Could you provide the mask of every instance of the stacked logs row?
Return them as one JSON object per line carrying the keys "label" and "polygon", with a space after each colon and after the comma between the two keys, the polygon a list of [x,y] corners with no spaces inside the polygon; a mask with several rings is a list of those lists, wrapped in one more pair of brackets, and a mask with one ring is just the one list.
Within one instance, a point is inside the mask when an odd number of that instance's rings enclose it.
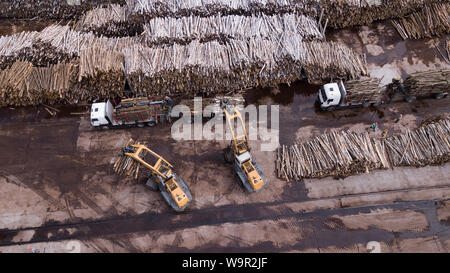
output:
{"label": "stacked logs row", "polygon": [[104,5],[113,3],[125,5],[125,0],[88,0],[90,1],[82,0],[16,0],[12,1],[8,0],[0,0],[0,18],[31,19],[54,19],[58,20],[65,19],[71,19],[80,17],[88,10]]}
{"label": "stacked logs row", "polygon": [[405,79],[404,84],[405,89],[413,95],[426,95],[430,94],[435,93],[449,92],[450,84],[450,69],[442,69],[440,70],[433,70],[421,72],[416,72],[411,74]]}
{"label": "stacked logs row", "polygon": [[438,3],[433,5],[425,6],[422,10],[413,13],[403,18],[392,20],[391,22],[403,39],[411,39],[432,38],[433,36],[437,36],[448,33],[450,32],[450,3]]}
{"label": "stacked logs row", "polygon": [[400,166],[420,166],[444,164],[450,160],[450,121],[447,117],[425,124],[414,131],[380,140],[375,138],[370,138],[367,133],[362,134],[343,132],[334,132],[316,137],[309,141],[288,146],[284,145],[278,149],[276,164],[277,173],[278,177],[290,181],[298,181],[305,178],[322,178],[328,176],[347,176],[370,171],[376,169],[385,169]]}
{"label": "stacked logs row", "polygon": [[145,36],[148,44],[174,44],[172,43],[186,44],[194,40],[199,40],[204,42],[213,40],[226,41],[230,39],[235,39],[244,40],[255,37],[262,38],[268,38],[288,33],[299,35],[308,40],[323,40],[324,36],[319,30],[319,27],[316,21],[309,17],[302,15],[289,14],[268,16],[263,14],[258,16],[237,16],[239,15],[202,17],[194,16],[178,18],[166,17],[168,18],[154,18],[144,25]]}
{"label": "stacked logs row", "polygon": [[295,13],[310,16],[317,20],[322,16],[323,22],[328,19],[328,26],[335,28],[342,28],[357,25],[367,25],[378,20],[401,18],[435,3],[448,3],[448,0],[393,0],[389,1],[373,0],[285,0],[281,1],[269,0],[264,1],[258,0],[205,0],[201,1],[191,0],[128,0],[126,5],[114,5],[91,10],[82,17],[78,25],[86,30],[105,35],[130,35],[126,33],[138,34],[142,29],[142,25],[149,20],[155,18],[166,18],[170,17],[177,18],[193,16],[208,17],[218,15],[236,15],[249,16],[257,14],[272,15],[276,14]]}
{"label": "stacked logs row", "polygon": [[283,145],[278,151],[276,165],[278,177],[288,180],[300,180],[304,178],[319,178],[329,176],[347,176],[352,174],[363,173],[375,169],[385,169],[391,167],[382,141],[375,139],[369,137],[367,133],[362,134],[342,132],[334,132],[319,136],[309,141],[288,146]]}
{"label": "stacked logs row", "polygon": [[[210,92],[214,93],[225,92],[259,86],[273,86],[280,83],[289,83],[299,79],[306,74],[310,80],[325,79],[335,77],[356,78],[365,73],[365,68],[358,56],[347,47],[341,44],[316,41],[304,41],[301,34],[286,33],[268,38],[255,37],[245,40],[234,39],[222,44],[216,41],[201,43],[197,40],[185,45],[178,44],[155,47],[149,47],[143,37],[108,38],[72,30],[69,26],[52,25],[39,32],[22,33],[0,38],[0,56],[9,60],[3,68],[8,70],[14,61],[30,61],[38,67],[44,67],[68,61],[79,66],[79,74],[71,89],[74,94],[78,92],[81,98],[89,100],[114,96],[121,93],[127,78],[134,92],[151,95],[160,94]],[[32,44],[44,44],[33,54],[24,54]],[[23,95],[34,87],[25,85],[15,92]],[[0,86],[2,93],[8,86]],[[34,100],[28,100],[30,105]]]}
{"label": "stacked logs row", "polygon": [[31,62],[15,62],[9,69],[0,70],[0,106],[13,105],[24,105],[37,104],[49,101],[56,101],[62,99],[79,98],[79,94],[72,94],[71,89],[72,84],[76,79],[78,68],[76,65],[69,63],[63,63],[51,65],[47,67],[35,67]]}
{"label": "stacked logs row", "polygon": [[428,165],[440,165],[450,161],[450,119],[444,119],[436,122],[432,122],[413,131],[409,131],[405,134],[391,137],[384,141],[391,162],[393,166],[413,166],[420,167]]}
{"label": "stacked logs row", "polygon": [[278,39],[266,39],[232,40],[222,45],[216,41],[205,43],[194,41],[185,46],[176,44],[166,47],[151,48],[140,45],[124,50],[126,69],[132,86],[141,93],[156,92],[168,92],[177,93],[189,90],[213,93],[236,90],[259,86],[274,86],[281,83],[289,83],[301,79],[303,70],[310,81],[328,79],[333,77],[356,78],[365,73],[365,68],[360,59],[354,52],[344,45],[336,43],[314,42],[305,42],[300,35],[284,35]]}

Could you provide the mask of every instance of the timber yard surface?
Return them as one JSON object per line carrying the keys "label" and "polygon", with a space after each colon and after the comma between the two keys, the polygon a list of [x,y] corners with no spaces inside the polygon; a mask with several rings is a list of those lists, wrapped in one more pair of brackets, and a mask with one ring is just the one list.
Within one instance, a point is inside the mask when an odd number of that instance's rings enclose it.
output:
{"label": "timber yard surface", "polygon": [[[391,170],[381,170],[345,178],[306,179],[302,182],[288,182],[278,179],[275,172],[276,152],[260,152],[259,141],[252,141],[253,153],[263,169],[268,182],[264,189],[249,195],[238,182],[229,165],[224,163],[222,149],[228,145],[228,141],[174,141],[170,135],[170,125],[158,125],[157,127],[99,131],[92,128],[88,115],[74,115],[70,113],[88,112],[89,107],[54,106],[61,110],[53,118],[43,107],[4,108],[0,110],[0,221],[0,252],[24,252],[31,247],[41,252],[67,252],[67,243],[74,240],[80,242],[83,252],[337,252],[368,252],[367,245],[369,241],[380,241],[382,252],[450,252],[450,164],[420,168],[402,167]],[[378,137],[383,129],[388,128],[391,136],[415,128],[424,119],[437,114],[446,115],[450,113],[448,98],[438,101],[427,99],[410,103],[400,102],[375,108],[350,109],[333,112],[320,112],[314,105],[318,87],[299,82],[276,90],[269,88],[248,91],[245,97],[248,104],[280,104],[280,144],[292,144],[296,139],[305,140],[333,129],[343,129],[364,133],[372,122],[379,121],[379,129],[371,136]],[[328,39],[343,41],[359,53],[366,54],[369,72],[387,84],[394,77],[403,77],[411,72],[450,67],[427,40],[403,41],[390,25],[381,23],[368,27],[356,27],[351,30],[338,30],[327,35]],[[145,188],[143,181],[120,177],[113,172],[112,165],[117,154],[130,138],[147,142],[149,147],[171,162],[189,185],[195,200],[181,215],[174,212],[163,202],[162,196]],[[405,115],[400,122],[394,123],[399,112]],[[443,42],[450,36],[443,36],[437,43]]]}

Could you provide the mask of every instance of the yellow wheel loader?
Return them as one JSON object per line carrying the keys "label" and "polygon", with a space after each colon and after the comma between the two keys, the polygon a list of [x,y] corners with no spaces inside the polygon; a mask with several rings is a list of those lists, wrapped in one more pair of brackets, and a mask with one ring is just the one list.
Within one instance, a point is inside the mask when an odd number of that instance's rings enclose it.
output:
{"label": "yellow wheel loader", "polygon": [[[146,184],[150,189],[160,191],[164,199],[175,211],[180,212],[184,210],[192,201],[192,196],[188,187],[184,180],[173,171],[173,166],[160,156],[145,146],[140,144],[135,146],[134,144],[122,150],[123,155],[128,156],[140,163],[149,170],[150,173]],[[147,162],[147,156],[151,156],[151,160],[155,163],[152,164]]]}
{"label": "yellow wheel loader", "polygon": [[[232,134],[232,140],[229,147],[224,150],[224,158],[226,162],[233,163],[234,168],[237,175],[246,189],[250,192],[255,192],[261,189],[265,184],[264,175],[262,170],[255,160],[252,157],[248,140],[248,136],[245,129],[245,125],[241,115],[236,106],[232,107],[224,101],[221,105],[227,121],[228,126]],[[237,121],[237,126],[241,126],[243,134],[241,135],[236,135],[234,128],[235,121]]]}

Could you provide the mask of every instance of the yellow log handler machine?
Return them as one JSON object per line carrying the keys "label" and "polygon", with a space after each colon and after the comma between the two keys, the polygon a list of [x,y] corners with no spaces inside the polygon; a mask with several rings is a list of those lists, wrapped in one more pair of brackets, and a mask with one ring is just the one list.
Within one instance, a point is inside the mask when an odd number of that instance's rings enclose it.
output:
{"label": "yellow log handler machine", "polygon": [[[221,103],[221,105],[227,121],[228,126],[232,134],[232,139],[229,147],[224,149],[224,158],[226,162],[233,163],[234,168],[237,175],[246,189],[250,192],[255,192],[261,189],[265,184],[264,175],[262,170],[255,160],[252,158],[248,137],[242,117],[236,106],[232,106],[225,101]],[[233,125],[241,126],[243,134],[241,135],[237,135]]]}
{"label": "yellow log handler machine", "polygon": [[[134,144],[122,149],[123,155],[128,156],[140,163],[149,170],[149,174],[146,186],[155,191],[159,190],[162,194],[163,198],[175,211],[180,212],[184,210],[192,201],[192,196],[188,187],[184,180],[173,171],[173,166],[160,156],[145,146],[140,144],[136,145]],[[151,159],[146,159],[149,155]]]}

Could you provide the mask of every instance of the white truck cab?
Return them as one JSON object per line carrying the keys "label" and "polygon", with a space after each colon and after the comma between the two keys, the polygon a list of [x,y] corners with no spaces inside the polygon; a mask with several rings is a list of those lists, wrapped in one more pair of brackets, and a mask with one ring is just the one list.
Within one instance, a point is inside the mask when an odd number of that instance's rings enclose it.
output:
{"label": "white truck cab", "polygon": [[319,91],[318,97],[321,109],[327,109],[330,107],[334,107],[339,106],[342,102],[346,95],[346,91],[344,86],[342,80],[338,83],[329,83],[322,86]]}
{"label": "white truck cab", "polygon": [[95,103],[92,104],[91,109],[91,122],[92,126],[96,127],[112,125],[112,116],[114,109],[114,108],[112,104],[109,100],[107,102]]}

